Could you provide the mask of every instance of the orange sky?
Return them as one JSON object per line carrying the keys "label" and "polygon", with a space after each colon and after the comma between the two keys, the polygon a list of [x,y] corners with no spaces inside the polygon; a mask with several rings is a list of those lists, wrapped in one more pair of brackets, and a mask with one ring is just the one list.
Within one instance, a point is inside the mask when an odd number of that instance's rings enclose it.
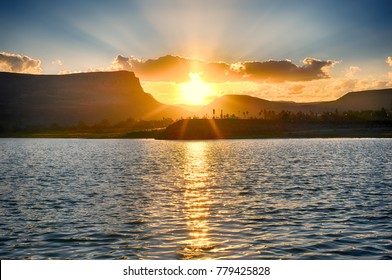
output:
{"label": "orange sky", "polygon": [[112,64],[113,69],[126,69],[135,71],[140,78],[145,91],[150,93],[161,102],[173,104],[207,104],[217,97],[227,94],[246,94],[269,100],[279,101],[312,102],[334,100],[351,91],[386,88],[392,86],[392,75],[388,71],[388,64],[391,58],[379,62],[380,66],[384,65],[385,73],[379,73],[363,70],[357,66],[340,67],[341,62],[329,60],[324,61],[313,58],[306,58],[300,63],[296,64],[288,60],[280,60],[238,62],[232,63],[204,61],[174,56],[166,56],[154,60],[140,61],[133,58],[117,57]]}

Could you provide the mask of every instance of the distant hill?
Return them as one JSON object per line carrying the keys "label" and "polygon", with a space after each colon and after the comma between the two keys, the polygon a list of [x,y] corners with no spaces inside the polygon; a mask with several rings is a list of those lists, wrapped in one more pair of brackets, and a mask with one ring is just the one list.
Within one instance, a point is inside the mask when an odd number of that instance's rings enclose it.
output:
{"label": "distant hill", "polygon": [[196,105],[180,104],[175,104],[174,106],[178,107],[190,112],[197,112],[204,108],[205,105]]}
{"label": "distant hill", "polygon": [[48,126],[55,123],[62,126],[74,125],[81,121],[89,125],[98,123],[105,120],[112,124],[131,118],[149,120],[168,118],[177,119],[195,115],[200,117],[207,116],[212,117],[214,109],[216,117],[220,117],[221,113],[249,118],[259,116],[260,111],[265,110],[281,111],[322,113],[327,111],[332,112],[336,110],[341,112],[346,111],[379,110],[383,108],[391,111],[392,101],[392,89],[366,91],[349,93],[335,101],[311,103],[279,102],[270,101],[246,95],[228,95],[218,98],[206,106],[172,106],[163,104],[154,99],[150,94],[144,92],[138,79],[133,72],[122,71],[116,72],[100,72],[59,75],[32,75],[0,72],[0,128],[23,127],[29,125],[43,125]]}
{"label": "distant hill", "polygon": [[322,102],[314,105],[318,111],[331,111],[333,110],[346,111],[350,110],[354,111],[379,110],[383,108],[387,110],[392,110],[392,89],[383,89],[381,90],[372,90],[356,92],[351,92],[334,101],[328,102]]}
{"label": "distant hill", "polygon": [[149,94],[144,92],[139,81],[132,72],[120,71],[116,72],[101,72],[60,75],[32,75],[0,72],[0,126],[5,127],[33,125],[48,125],[55,123],[62,125],[72,125],[82,121],[89,125],[105,120],[113,123],[132,118],[149,120],[154,119],[171,118],[175,119],[187,116],[188,112],[180,108],[159,103]]}
{"label": "distant hill", "polygon": [[243,112],[248,112],[250,116],[257,116],[260,111],[265,109],[278,111],[285,110],[294,110],[298,104],[291,102],[278,102],[270,101],[246,95],[225,95],[216,99],[211,103],[205,106],[197,112],[201,116],[207,115],[212,118],[213,110],[215,110],[215,116],[219,117],[222,111],[223,115],[227,114],[231,115],[242,116]]}
{"label": "distant hill", "polygon": [[282,102],[270,101],[246,95],[226,95],[216,99],[211,103],[205,106],[196,113],[200,116],[207,115],[211,117],[215,108],[215,114],[218,118],[222,111],[224,115],[229,114],[243,117],[243,113],[248,112],[248,117],[252,116],[257,117],[262,110],[272,110],[278,112],[285,110],[293,112],[297,112],[301,111],[305,113],[308,112],[320,113],[325,112],[332,112],[336,110],[341,112],[350,110],[354,111],[377,110],[384,108],[391,111],[392,101],[392,89],[385,89],[381,90],[373,90],[358,92],[351,92],[334,101],[309,103]]}

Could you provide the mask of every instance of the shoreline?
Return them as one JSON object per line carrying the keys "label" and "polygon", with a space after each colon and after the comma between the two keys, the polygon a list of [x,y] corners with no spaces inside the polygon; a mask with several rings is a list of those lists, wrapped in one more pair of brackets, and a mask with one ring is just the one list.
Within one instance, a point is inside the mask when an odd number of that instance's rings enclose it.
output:
{"label": "shoreline", "polygon": [[203,119],[189,120],[179,121],[169,126],[161,133],[157,139],[162,140],[196,140],[219,139],[248,139],[299,138],[392,138],[392,121],[359,121],[351,122],[307,121],[282,121],[247,119]]}
{"label": "shoreline", "polygon": [[96,139],[146,139],[169,140],[202,140],[225,139],[284,139],[315,138],[392,138],[392,121],[369,121],[339,122],[317,121],[280,121],[249,119],[185,119],[176,122],[163,129],[155,129],[135,131],[129,131],[123,130],[119,131],[107,130],[92,131],[86,130],[72,130],[33,132],[6,132],[0,133],[0,138],[53,138]]}

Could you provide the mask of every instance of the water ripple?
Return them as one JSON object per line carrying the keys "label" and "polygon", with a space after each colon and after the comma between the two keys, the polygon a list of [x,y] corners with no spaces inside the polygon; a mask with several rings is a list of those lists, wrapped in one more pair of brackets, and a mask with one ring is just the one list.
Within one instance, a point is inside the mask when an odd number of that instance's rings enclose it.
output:
{"label": "water ripple", "polygon": [[2,259],[392,259],[392,183],[392,139],[334,139],[187,141],[117,140],[38,139],[0,139],[0,211],[2,218],[0,222],[0,255]]}

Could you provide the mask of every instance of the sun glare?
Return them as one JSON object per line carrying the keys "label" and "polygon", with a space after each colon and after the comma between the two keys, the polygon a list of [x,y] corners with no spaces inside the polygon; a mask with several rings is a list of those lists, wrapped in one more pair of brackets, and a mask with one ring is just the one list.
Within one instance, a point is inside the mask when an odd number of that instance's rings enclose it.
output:
{"label": "sun glare", "polygon": [[187,82],[180,85],[181,95],[182,93],[182,99],[185,104],[192,105],[204,105],[209,100],[206,100],[208,96],[212,95],[213,93],[208,84],[203,81],[200,73],[191,73],[187,74],[191,80]]}

